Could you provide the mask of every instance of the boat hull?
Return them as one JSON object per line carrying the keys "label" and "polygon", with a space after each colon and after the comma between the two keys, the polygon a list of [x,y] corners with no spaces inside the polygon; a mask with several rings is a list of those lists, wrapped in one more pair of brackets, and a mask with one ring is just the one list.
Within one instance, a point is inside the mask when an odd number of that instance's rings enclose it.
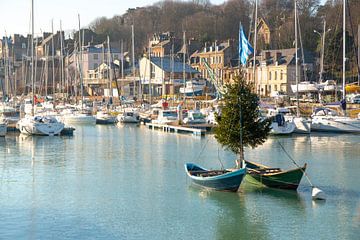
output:
{"label": "boat hull", "polygon": [[64,124],[55,120],[55,117],[52,121],[46,122],[40,122],[35,120],[36,117],[26,117],[22,119],[17,123],[17,128],[19,129],[21,133],[28,135],[35,135],[48,136],[59,135],[63,129],[64,128]]}
{"label": "boat hull", "polygon": [[[269,168],[265,166],[246,161],[247,166],[248,170],[248,173],[246,177],[247,182],[265,187],[276,188],[281,189],[296,190],[298,187],[306,169],[306,164],[302,167],[287,171],[282,171],[278,169]],[[262,171],[267,168],[269,171]]]}
{"label": "boat hull", "polygon": [[360,120],[356,119],[351,119],[346,117],[342,118],[336,117],[314,117],[312,121],[311,130],[314,131],[324,132],[343,133],[360,133]]}
{"label": "boat hull", "polygon": [[0,124],[0,137],[5,137],[5,136],[7,132],[7,125],[5,122],[4,124]]}
{"label": "boat hull", "polygon": [[[199,186],[209,189],[219,191],[229,191],[234,192],[238,191],[238,189],[243,179],[246,174],[246,168],[236,169],[232,170],[208,170],[201,167],[195,164],[191,163],[187,163],[185,166],[185,170],[187,174],[191,179],[193,183]],[[223,174],[216,174],[217,171],[219,172],[223,172]],[[211,176],[211,172],[215,174],[214,176]]]}

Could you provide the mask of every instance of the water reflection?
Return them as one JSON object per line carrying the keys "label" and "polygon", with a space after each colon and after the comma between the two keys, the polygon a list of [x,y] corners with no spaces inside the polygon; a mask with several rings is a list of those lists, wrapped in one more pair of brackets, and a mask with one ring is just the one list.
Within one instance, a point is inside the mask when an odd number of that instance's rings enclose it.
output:
{"label": "water reflection", "polygon": [[265,225],[261,216],[252,216],[253,209],[248,206],[245,195],[241,193],[230,193],[213,191],[201,190],[195,187],[189,187],[189,189],[195,193],[198,193],[199,197],[203,199],[203,201],[208,201],[217,207],[216,214],[217,219],[216,224],[215,234],[214,239],[269,239],[267,226]]}

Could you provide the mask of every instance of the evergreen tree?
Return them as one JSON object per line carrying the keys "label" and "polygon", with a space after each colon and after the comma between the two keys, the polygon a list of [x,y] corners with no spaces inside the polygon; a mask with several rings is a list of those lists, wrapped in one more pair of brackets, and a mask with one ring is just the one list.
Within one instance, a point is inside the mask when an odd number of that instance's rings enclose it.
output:
{"label": "evergreen tree", "polygon": [[253,84],[246,82],[243,76],[239,76],[234,79],[234,83],[226,86],[227,92],[223,95],[224,105],[221,110],[221,114],[217,116],[218,125],[215,129],[215,137],[220,144],[227,149],[239,155],[239,159],[236,161],[238,168],[244,157],[244,147],[250,147],[254,148],[259,145],[263,144],[267,138],[270,130],[270,120],[264,120],[260,119],[259,100],[258,96],[253,91]]}

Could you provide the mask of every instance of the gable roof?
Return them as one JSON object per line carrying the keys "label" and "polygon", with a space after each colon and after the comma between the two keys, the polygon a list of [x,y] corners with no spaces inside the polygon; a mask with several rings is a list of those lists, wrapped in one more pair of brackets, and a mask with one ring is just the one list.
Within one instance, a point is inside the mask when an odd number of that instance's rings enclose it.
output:
{"label": "gable roof", "polygon": [[[167,56],[162,58],[160,57],[152,57],[150,58],[152,63],[162,69],[166,72],[170,72],[173,71],[175,73],[182,73],[183,71],[183,63],[180,59],[176,58],[174,58],[173,69],[172,71],[172,63],[170,56]],[[199,72],[186,63],[185,66],[185,72],[194,74]]]}

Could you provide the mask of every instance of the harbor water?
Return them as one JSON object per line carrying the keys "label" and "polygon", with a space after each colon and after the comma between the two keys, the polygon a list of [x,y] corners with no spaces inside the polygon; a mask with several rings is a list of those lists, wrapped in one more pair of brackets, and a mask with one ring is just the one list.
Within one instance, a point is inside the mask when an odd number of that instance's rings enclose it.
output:
{"label": "harbor water", "polygon": [[238,193],[207,191],[192,185],[185,173],[184,163],[193,162],[208,168],[234,167],[234,155],[222,149],[217,143],[213,135],[201,137],[150,130],[143,126],[118,126],[77,126],[73,137],[35,137],[12,134],[0,139],[0,239],[360,239],[360,135],[331,135],[325,134],[297,135],[279,138],[271,137],[264,145],[254,149],[246,149],[246,158],[269,166],[287,169],[296,167],[281,148],[280,143],[299,165],[308,164],[307,172],[313,184],[323,190],[327,197],[327,201],[317,202],[311,201],[311,187],[304,177],[297,192],[259,188],[243,181]]}

